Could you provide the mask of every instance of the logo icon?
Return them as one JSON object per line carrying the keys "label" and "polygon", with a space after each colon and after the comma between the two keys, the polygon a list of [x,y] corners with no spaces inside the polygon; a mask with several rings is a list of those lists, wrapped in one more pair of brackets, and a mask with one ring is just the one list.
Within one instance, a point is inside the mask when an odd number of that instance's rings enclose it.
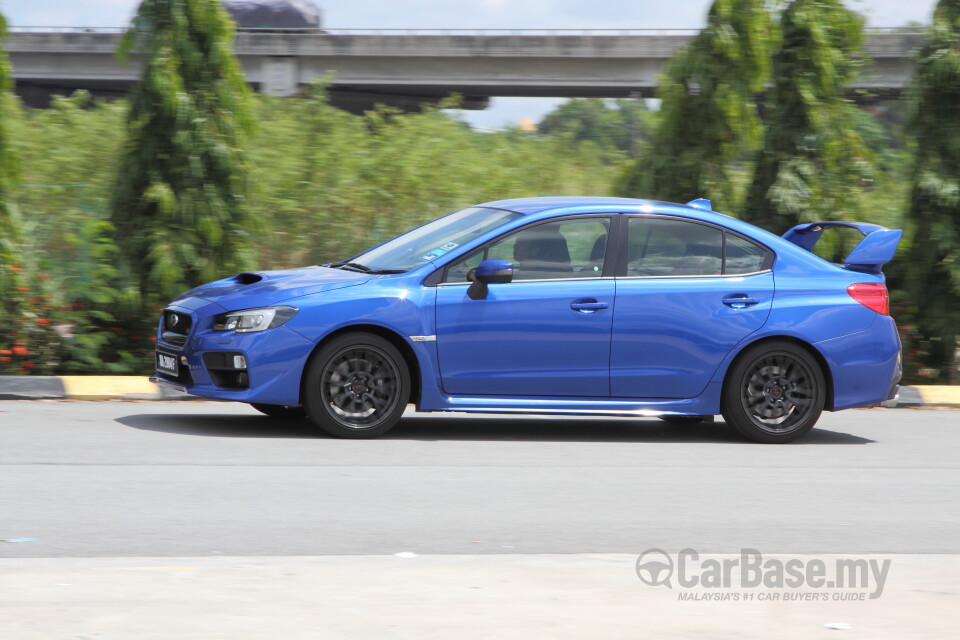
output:
{"label": "logo icon", "polygon": [[179,322],[180,318],[176,313],[171,313],[168,318],[168,324],[171,329],[176,327]]}
{"label": "logo icon", "polygon": [[664,551],[660,549],[648,549],[639,556],[636,562],[636,573],[641,581],[651,586],[665,585],[672,590],[670,579],[674,570],[674,563],[672,558]]}

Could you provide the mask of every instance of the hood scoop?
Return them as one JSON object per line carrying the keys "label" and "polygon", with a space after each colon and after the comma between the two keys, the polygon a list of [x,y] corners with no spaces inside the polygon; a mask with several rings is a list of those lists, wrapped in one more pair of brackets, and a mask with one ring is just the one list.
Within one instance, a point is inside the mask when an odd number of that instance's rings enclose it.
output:
{"label": "hood scoop", "polygon": [[232,280],[238,284],[245,285],[255,284],[263,280],[263,276],[259,274],[248,272],[244,272],[235,276]]}

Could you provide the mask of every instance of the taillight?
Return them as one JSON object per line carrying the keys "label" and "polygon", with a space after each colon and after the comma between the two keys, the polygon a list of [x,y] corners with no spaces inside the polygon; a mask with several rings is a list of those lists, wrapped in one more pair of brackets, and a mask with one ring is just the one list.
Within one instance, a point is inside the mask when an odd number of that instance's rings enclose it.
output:
{"label": "taillight", "polygon": [[887,288],[883,283],[856,283],[848,286],[847,291],[851,297],[861,304],[880,314],[889,315],[889,300]]}

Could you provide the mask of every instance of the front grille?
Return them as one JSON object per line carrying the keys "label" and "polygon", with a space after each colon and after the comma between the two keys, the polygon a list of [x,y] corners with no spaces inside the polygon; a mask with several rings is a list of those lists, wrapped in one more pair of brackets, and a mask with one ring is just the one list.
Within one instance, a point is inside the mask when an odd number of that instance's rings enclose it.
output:
{"label": "front grille", "polygon": [[163,340],[171,344],[182,345],[186,343],[192,324],[192,319],[188,314],[176,311],[168,310],[164,310],[163,315],[163,325],[162,336]]}

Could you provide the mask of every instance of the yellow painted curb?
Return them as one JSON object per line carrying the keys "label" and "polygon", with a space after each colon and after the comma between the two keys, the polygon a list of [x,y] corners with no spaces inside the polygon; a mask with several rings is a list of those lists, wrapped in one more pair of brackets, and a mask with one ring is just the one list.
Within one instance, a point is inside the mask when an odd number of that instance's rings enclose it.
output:
{"label": "yellow painted curb", "polygon": [[920,393],[925,405],[939,405],[960,406],[960,386],[932,385],[914,385],[913,387]]}
{"label": "yellow painted curb", "polygon": [[149,381],[147,377],[135,376],[60,376],[67,396],[74,399],[93,400],[116,398],[128,396],[158,396],[160,391],[157,385]]}

